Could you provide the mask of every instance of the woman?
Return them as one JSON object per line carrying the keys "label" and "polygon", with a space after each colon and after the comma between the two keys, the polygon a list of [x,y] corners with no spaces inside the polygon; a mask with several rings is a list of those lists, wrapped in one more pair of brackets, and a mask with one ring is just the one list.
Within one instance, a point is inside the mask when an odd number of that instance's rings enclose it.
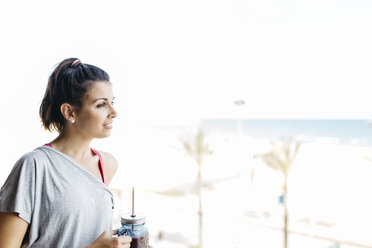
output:
{"label": "woman", "polygon": [[56,130],[59,134],[57,138],[51,142],[41,146],[23,156],[17,161],[0,192],[0,247],[67,247],[72,248],[93,247],[130,247],[131,238],[127,236],[118,237],[115,230],[111,230],[111,222],[114,206],[113,196],[108,187],[117,169],[117,162],[113,156],[108,153],[94,150],[89,145],[94,138],[103,138],[109,136],[112,128],[113,120],[118,115],[113,106],[114,95],[108,74],[103,70],[95,66],[83,63],[75,58],[69,58],[62,61],[51,74],[44,97],[41,104],[39,113],[44,127],[49,131]]}

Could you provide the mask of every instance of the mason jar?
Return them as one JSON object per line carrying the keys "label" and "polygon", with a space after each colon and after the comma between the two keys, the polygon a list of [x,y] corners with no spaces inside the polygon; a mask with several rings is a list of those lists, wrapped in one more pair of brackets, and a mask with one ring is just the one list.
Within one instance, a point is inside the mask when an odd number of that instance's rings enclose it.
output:
{"label": "mason jar", "polygon": [[131,237],[132,239],[130,248],[148,248],[149,240],[149,235],[147,227],[145,225],[146,220],[144,215],[140,214],[137,214],[133,216],[131,213],[126,213],[128,214],[124,214],[121,218],[121,222],[122,226],[119,228],[118,232],[118,236],[122,236],[126,235]]}

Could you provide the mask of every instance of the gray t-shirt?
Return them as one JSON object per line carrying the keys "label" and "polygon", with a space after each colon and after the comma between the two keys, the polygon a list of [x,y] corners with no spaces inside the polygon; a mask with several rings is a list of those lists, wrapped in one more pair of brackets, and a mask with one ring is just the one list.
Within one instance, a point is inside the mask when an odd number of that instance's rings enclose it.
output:
{"label": "gray t-shirt", "polygon": [[44,248],[55,247],[81,248],[90,244],[103,232],[112,228],[112,217],[114,205],[114,197],[106,185],[94,175],[69,156],[53,148],[46,146],[41,146],[21,157],[16,163],[0,191],[0,212],[9,212],[18,213],[19,217],[30,223],[21,247],[40,247]]}

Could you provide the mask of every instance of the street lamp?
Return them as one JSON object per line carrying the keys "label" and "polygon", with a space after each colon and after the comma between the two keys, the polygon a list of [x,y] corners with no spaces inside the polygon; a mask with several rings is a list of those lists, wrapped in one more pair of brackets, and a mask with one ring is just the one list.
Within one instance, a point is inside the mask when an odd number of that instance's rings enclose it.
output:
{"label": "street lamp", "polygon": [[[239,139],[242,135],[242,121],[240,117],[240,114],[238,114],[237,121],[237,131],[238,137]],[[245,101],[241,99],[237,99],[239,100],[234,101],[234,104],[238,106],[243,106],[245,103]]]}

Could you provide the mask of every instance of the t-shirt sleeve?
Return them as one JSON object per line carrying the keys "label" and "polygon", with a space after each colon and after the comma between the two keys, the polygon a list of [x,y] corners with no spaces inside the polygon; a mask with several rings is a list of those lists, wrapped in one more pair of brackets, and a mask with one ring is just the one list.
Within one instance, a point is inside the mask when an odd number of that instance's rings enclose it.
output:
{"label": "t-shirt sleeve", "polygon": [[30,154],[26,154],[17,161],[5,182],[0,191],[0,212],[7,212],[18,213],[19,217],[30,223],[34,205],[34,201],[36,180],[36,162],[34,157]]}

